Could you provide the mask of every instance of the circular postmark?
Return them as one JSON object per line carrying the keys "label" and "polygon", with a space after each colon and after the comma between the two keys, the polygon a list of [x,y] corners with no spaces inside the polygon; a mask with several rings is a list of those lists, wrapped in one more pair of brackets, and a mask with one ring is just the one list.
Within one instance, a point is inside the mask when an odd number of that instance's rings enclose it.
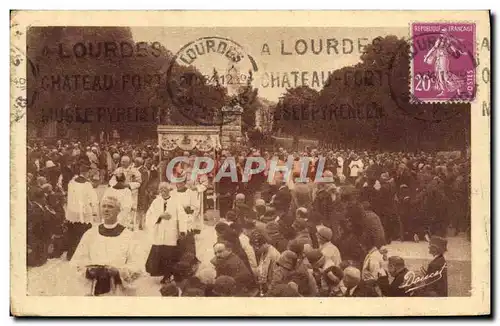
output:
{"label": "circular postmark", "polygon": [[[466,40],[454,38],[448,35],[453,41],[445,40],[441,32],[425,32],[413,36],[400,45],[395,51],[394,55],[389,61],[389,89],[391,97],[400,111],[418,120],[432,122],[439,122],[451,119],[463,113],[466,105],[475,98],[477,89],[474,51],[475,45],[472,41],[469,45]],[[456,64],[456,60],[460,60],[460,65]]]}
{"label": "circular postmark", "polygon": [[253,74],[259,70],[253,57],[246,52],[240,44],[228,38],[212,36],[197,39],[184,45],[174,56],[167,67],[166,76],[166,85],[168,96],[178,112],[188,119],[200,125],[211,126],[229,123],[234,120],[237,116],[227,114],[227,108],[238,105],[245,106],[256,99],[248,89],[253,86]]}
{"label": "circular postmark", "polygon": [[11,124],[19,122],[26,114],[27,110],[33,105],[38,95],[36,88],[28,87],[36,84],[36,79],[39,73],[38,67],[30,57],[19,47],[13,44],[10,49],[10,54],[11,74],[10,78],[11,88],[11,95],[10,93],[12,107],[11,112]]}

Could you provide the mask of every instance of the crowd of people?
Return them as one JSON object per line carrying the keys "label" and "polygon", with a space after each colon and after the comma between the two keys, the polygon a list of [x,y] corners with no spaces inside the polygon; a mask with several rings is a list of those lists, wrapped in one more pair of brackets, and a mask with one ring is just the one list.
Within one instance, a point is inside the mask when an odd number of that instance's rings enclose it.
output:
{"label": "crowd of people", "polygon": [[[141,276],[161,277],[159,288],[162,295],[173,296],[448,296],[447,267],[444,257],[449,233],[470,232],[470,161],[465,157],[439,156],[435,154],[306,148],[302,151],[279,148],[272,150],[253,148],[223,149],[207,153],[176,151],[160,154],[160,148],[151,141],[138,144],[125,142],[102,145],[96,143],[66,142],[61,140],[54,143],[32,143],[28,148],[27,177],[27,266],[41,266],[50,258],[66,257],[82,274],[82,278],[90,282],[93,295],[116,294],[131,295],[134,282]],[[386,245],[396,241],[428,241],[432,260],[423,271],[409,271],[402,257],[388,255]],[[199,235],[206,226],[206,210],[211,208],[219,210],[214,229],[217,239],[213,246],[214,255],[209,268],[200,269],[200,261],[196,251]],[[246,160],[252,156],[262,157],[268,162],[276,160],[283,165],[291,155],[295,163],[289,177],[280,172],[269,178],[269,167],[245,181],[242,177]],[[210,156],[217,162],[214,170],[194,178],[190,177],[196,156]],[[147,232],[151,248],[144,262],[134,254],[134,232]],[[228,157],[235,157],[238,173],[237,181],[227,176],[214,183],[216,170],[225,168]],[[166,169],[168,162],[176,156],[188,156],[190,161],[177,164],[173,173],[184,181],[171,183]],[[320,158],[326,159],[322,174],[333,182],[314,182]],[[98,186],[106,188],[100,201],[96,190]],[[305,171],[306,178],[296,182]]]}

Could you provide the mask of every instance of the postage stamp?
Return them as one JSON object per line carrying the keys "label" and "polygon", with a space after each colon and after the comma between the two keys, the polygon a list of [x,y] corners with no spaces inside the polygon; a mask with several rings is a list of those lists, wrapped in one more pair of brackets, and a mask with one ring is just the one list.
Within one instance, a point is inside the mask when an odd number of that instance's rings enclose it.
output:
{"label": "postage stamp", "polygon": [[419,22],[411,24],[412,43],[411,48],[411,92],[415,100],[426,102],[448,102],[459,101],[469,102],[475,99],[477,90],[476,79],[476,27],[475,23],[445,22]]}
{"label": "postage stamp", "polygon": [[146,11],[123,12],[15,11],[11,17],[11,312],[17,316],[330,316],[485,315],[490,313],[490,142],[489,120],[490,18],[488,12],[367,12],[248,12]]}

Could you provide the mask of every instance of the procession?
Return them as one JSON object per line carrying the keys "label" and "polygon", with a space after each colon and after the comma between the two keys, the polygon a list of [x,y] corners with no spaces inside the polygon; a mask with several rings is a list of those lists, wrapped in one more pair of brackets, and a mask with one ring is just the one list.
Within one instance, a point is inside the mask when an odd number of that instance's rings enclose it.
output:
{"label": "procession", "polygon": [[[37,270],[56,261],[67,269],[72,284],[65,284],[66,288],[79,289],[72,295],[141,295],[141,284],[147,283],[160,296],[317,297],[448,296],[447,238],[459,235],[466,239],[470,233],[469,161],[462,156],[445,156],[434,153],[414,153],[308,147],[301,148],[242,146],[236,150],[214,146],[212,151],[174,149],[166,152],[152,140],[133,142],[86,143],[59,139],[53,143],[37,142],[28,145],[27,194],[27,268]],[[401,244],[425,244],[427,255],[419,269],[413,271],[392,248]]]}
{"label": "procession", "polygon": [[[36,59],[26,91],[31,97],[26,109],[26,177],[26,243],[27,293],[31,296],[327,297],[451,297],[472,296],[471,247],[471,103],[431,103],[410,101],[408,68],[410,64],[406,26],[399,28],[339,28],[311,29],[309,35],[272,28],[259,34],[251,27],[229,29],[165,27],[47,27],[30,29],[28,58]],[[426,57],[425,68],[437,69],[433,61],[443,44],[435,41],[416,55]],[[292,55],[291,45],[311,43],[311,50]],[[344,51],[337,51],[333,34],[341,40]],[[131,47],[136,55],[122,57],[123,49]],[[462,91],[458,82],[448,92]],[[88,53],[70,51],[88,46]],[[279,52],[271,45],[282,45]]]}

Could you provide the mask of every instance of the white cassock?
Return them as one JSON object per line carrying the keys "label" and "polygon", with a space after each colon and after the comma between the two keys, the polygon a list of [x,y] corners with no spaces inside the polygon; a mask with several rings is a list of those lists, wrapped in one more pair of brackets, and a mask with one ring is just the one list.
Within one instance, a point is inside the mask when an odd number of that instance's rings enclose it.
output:
{"label": "white cassock", "polygon": [[343,176],[343,172],[344,160],[342,157],[338,157],[337,160],[338,167],[337,168],[337,176]]}
{"label": "white cassock", "polygon": [[122,188],[118,189],[115,185],[115,187],[108,187],[103,194],[103,198],[110,197],[115,197],[120,203],[121,207],[120,212],[118,215],[118,222],[125,226],[129,226],[133,225],[132,220],[133,216],[131,216],[131,211],[133,203],[131,190],[127,187]]}
{"label": "white cassock", "polygon": [[204,193],[208,187],[208,177],[205,175],[200,175],[194,184],[196,186],[196,190],[194,190],[195,201],[195,205],[197,208],[197,213],[193,215],[193,224],[194,228],[201,231],[203,227],[204,223]]}
{"label": "white cassock", "polygon": [[88,293],[90,292],[92,282],[84,277],[88,265],[101,265],[110,266],[118,269],[120,277],[122,281],[122,286],[116,286],[106,295],[134,295],[135,290],[132,282],[139,277],[143,272],[144,262],[137,253],[137,246],[134,237],[134,233],[117,223],[114,227],[109,227],[102,225],[95,225],[84,234],[70,262],[72,266],[76,267],[78,273],[83,281]]}
{"label": "white cassock", "polygon": [[[187,233],[188,227],[188,215],[185,213],[184,208],[176,196],[173,190],[169,199],[165,200],[161,195],[157,195],[146,213],[145,222],[146,231],[148,231],[152,245],[159,245],[176,246],[181,232]],[[172,219],[167,220],[163,219],[158,223],[157,223],[160,216],[165,213],[170,214]]]}
{"label": "white cassock", "polygon": [[361,159],[359,159],[355,161],[351,161],[350,165],[349,163],[350,172],[350,176],[352,177],[356,177],[361,173],[363,172],[364,166],[364,165]]}
{"label": "white cassock", "polygon": [[69,222],[94,223],[100,223],[97,218],[98,204],[98,199],[97,194],[90,181],[82,176],[75,176],[68,184],[68,190],[66,214],[66,218]]}
{"label": "white cassock", "polygon": [[[197,225],[195,221],[195,216],[199,216],[199,205],[198,192],[187,188],[184,191],[174,190],[172,194],[179,206],[179,210],[184,213],[187,221],[187,231],[195,229]],[[190,208],[193,211],[190,213],[185,210]],[[201,231],[201,225],[200,228]]]}

